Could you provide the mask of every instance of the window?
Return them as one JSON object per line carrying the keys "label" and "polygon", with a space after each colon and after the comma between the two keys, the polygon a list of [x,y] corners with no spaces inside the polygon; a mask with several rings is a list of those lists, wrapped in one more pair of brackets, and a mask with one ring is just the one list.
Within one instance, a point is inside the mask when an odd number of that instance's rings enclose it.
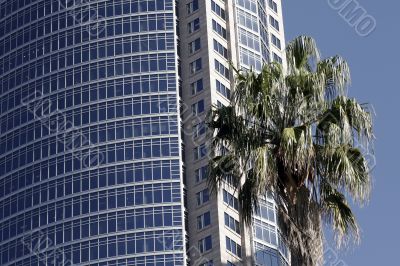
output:
{"label": "window", "polygon": [[[214,266],[213,261],[214,260],[208,260],[208,261],[201,264],[198,266]],[[205,258],[201,259],[204,261]]]}
{"label": "window", "polygon": [[197,205],[199,206],[209,201],[209,192],[208,188],[207,188],[203,190],[197,193],[196,192]]}
{"label": "window", "polygon": [[191,92],[192,90],[192,95],[193,95],[203,90],[203,80],[201,79],[198,80],[190,84]]}
{"label": "window", "polygon": [[227,261],[227,266],[236,266],[236,265],[229,261]]}
{"label": "window", "polygon": [[236,210],[238,210],[238,199],[224,189],[223,192],[223,199],[225,203],[231,207]]}
{"label": "window", "polygon": [[[238,0],[240,1],[236,1],[238,5],[248,10],[254,12],[252,13],[257,13],[256,1],[254,0]],[[264,0],[263,2],[265,3]]]}
{"label": "window", "polygon": [[198,248],[201,254],[202,253],[203,253],[211,249],[212,249],[212,237],[210,236],[208,236],[198,241]]}
{"label": "window", "polygon": [[279,249],[282,253],[286,259],[288,259],[289,253],[289,248],[286,243],[283,237],[279,232],[278,235],[278,245]]}
{"label": "window", "polygon": [[213,44],[214,42],[214,50],[224,57],[224,58],[228,59],[228,52],[226,48],[216,40],[214,38]]}
{"label": "window", "polygon": [[210,225],[211,223],[210,211],[207,212],[197,217],[197,227],[199,230],[204,228],[205,227]]}
{"label": "window", "polygon": [[269,16],[269,20],[272,27],[274,27],[278,32],[279,30],[279,23],[276,19],[271,16]]}
{"label": "window", "polygon": [[200,123],[193,126],[193,137],[196,138],[206,133],[206,125],[204,121]]}
{"label": "window", "polygon": [[233,187],[234,187],[235,182],[236,182],[233,176],[234,175],[227,174],[223,176],[223,179],[226,183],[227,184]]}
{"label": "window", "polygon": [[255,16],[249,13],[242,10],[238,9],[237,14],[238,21],[239,25],[240,25],[249,29],[253,31],[258,32],[258,18]]}
{"label": "window", "polygon": [[223,76],[229,80],[229,70],[221,63],[217,60],[215,58],[215,70]]}
{"label": "window", "polygon": [[212,0],[211,0],[211,4],[212,10],[213,11],[219,16],[223,19],[225,20],[226,16],[225,14],[225,10],[222,8]]}
{"label": "window", "polygon": [[189,64],[191,74],[195,74],[196,73],[202,69],[202,60],[203,59],[199,58],[198,59],[190,63],[190,66]]}
{"label": "window", "polygon": [[193,0],[193,1],[187,4],[187,13],[190,14],[199,9],[199,5],[198,0]]}
{"label": "window", "polygon": [[277,13],[278,12],[278,8],[277,3],[273,0],[268,0],[268,5],[273,11]]}
{"label": "window", "polygon": [[200,29],[200,20],[201,19],[197,18],[195,19],[189,23],[188,24],[188,32],[191,33],[192,33]]}
{"label": "window", "polygon": [[273,61],[277,62],[281,64],[282,64],[282,58],[275,53],[273,53]]}
{"label": "window", "polygon": [[239,234],[240,234],[240,226],[238,221],[226,213],[224,213],[224,217],[225,225],[226,226],[234,231]]}
{"label": "window", "polygon": [[244,29],[240,28],[239,29],[239,39],[240,43],[244,45],[257,51],[260,51],[260,47],[259,36],[248,31]]}
{"label": "window", "polygon": [[265,223],[257,219],[255,219],[254,228],[253,226],[254,234],[255,238],[259,239],[268,243],[275,245],[277,245],[277,239],[276,228],[273,226],[267,223]]}
{"label": "window", "polygon": [[206,179],[207,177],[207,168],[209,167],[205,166],[202,166],[204,167],[201,167],[195,170],[195,177],[196,183],[198,183]]}
{"label": "window", "polygon": [[263,245],[257,242],[255,242],[255,252],[254,256],[256,261],[256,265],[287,265],[287,263],[278,255],[276,251],[265,245]]}
{"label": "window", "polygon": [[234,241],[232,240],[228,237],[226,237],[226,249],[235,255],[241,258],[242,254],[241,253],[241,246]]}
{"label": "window", "polygon": [[205,108],[204,104],[204,100],[201,100],[196,103],[192,105],[192,114],[195,115],[202,114],[200,113],[204,112]]}
{"label": "window", "polygon": [[228,88],[224,85],[218,80],[216,80],[216,90],[225,97],[229,99],[230,97],[230,89]]}
{"label": "window", "polygon": [[225,39],[227,38],[227,34],[226,29],[222,27],[222,26],[213,19],[212,22],[212,26],[214,31],[219,34],[219,35]]}
{"label": "window", "polygon": [[268,220],[272,222],[275,222],[275,213],[273,204],[269,202],[262,200],[259,205],[255,210],[255,214],[259,216],[264,219]]}
{"label": "window", "polygon": [[271,34],[271,38],[272,42],[277,48],[281,49],[281,41],[273,34]]}
{"label": "window", "polygon": [[205,144],[201,144],[201,145],[196,147],[195,149],[194,147],[194,159],[197,160],[203,158],[207,153],[207,149]]}
{"label": "window", "polygon": [[188,44],[189,48],[189,53],[192,54],[197,51],[200,50],[201,46],[201,40],[202,39],[198,38],[197,39],[193,41]]}

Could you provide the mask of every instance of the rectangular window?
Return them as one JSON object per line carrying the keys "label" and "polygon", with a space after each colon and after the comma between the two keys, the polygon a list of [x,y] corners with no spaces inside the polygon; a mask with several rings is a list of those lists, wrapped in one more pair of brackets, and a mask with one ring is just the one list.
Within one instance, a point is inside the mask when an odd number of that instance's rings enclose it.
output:
{"label": "rectangular window", "polygon": [[193,126],[193,137],[196,138],[206,133],[206,125],[204,121],[200,123]]}
{"label": "rectangular window", "polygon": [[193,95],[203,90],[203,80],[201,79],[198,80],[190,84],[191,92],[192,90],[192,95]]}
{"label": "rectangular window", "polygon": [[271,38],[272,42],[277,48],[281,49],[281,42],[279,38],[278,38],[273,34],[271,34]]}
{"label": "rectangular window", "polygon": [[201,100],[196,103],[192,105],[192,114],[195,115],[202,114],[200,113],[204,112],[205,108],[204,104],[204,100]]}
{"label": "rectangular window", "polygon": [[274,27],[278,32],[279,30],[279,23],[276,19],[271,16],[269,16],[269,20],[272,27]]}
{"label": "rectangular window", "polygon": [[224,218],[225,226],[226,226],[231,229],[235,232],[239,234],[240,234],[240,228],[239,221],[238,221],[226,213],[224,213]]}
{"label": "rectangular window", "polygon": [[194,32],[200,29],[200,20],[201,19],[197,18],[195,19],[189,23],[188,24],[188,30],[189,34]]}
{"label": "rectangular window", "polygon": [[203,190],[197,193],[196,192],[197,205],[199,206],[209,201],[209,192],[208,188],[207,188]]}
{"label": "rectangular window", "polygon": [[259,36],[241,28],[239,28],[239,39],[240,43],[244,45],[257,51],[260,51],[260,47]]}
{"label": "rectangular window", "polygon": [[241,258],[242,254],[241,253],[241,246],[234,241],[228,237],[226,235],[226,249],[232,253],[240,258]]}
{"label": "rectangular window", "polygon": [[224,57],[224,58],[228,59],[228,53],[227,48],[226,48],[216,40],[214,38],[213,44],[214,42],[214,50]]}
{"label": "rectangular window", "polygon": [[282,58],[275,53],[273,53],[273,60],[274,62],[278,62],[278,63],[282,64]]}
{"label": "rectangular window", "polygon": [[[237,14],[238,24],[249,29],[255,32],[258,32],[258,28],[259,28],[258,24],[258,20],[257,16],[255,16],[249,13],[242,10],[238,9]],[[266,20],[265,23],[266,25]]]}
{"label": "rectangular window", "polygon": [[188,44],[189,48],[189,53],[192,54],[197,51],[200,50],[201,46],[201,40],[202,39],[198,38],[197,39],[193,41]]}
{"label": "rectangular window", "polygon": [[206,179],[207,177],[207,170],[208,166],[205,166],[201,167],[195,170],[195,177],[196,183],[198,183]]}
{"label": "rectangular window", "polygon": [[230,99],[230,89],[228,88],[218,80],[216,80],[216,88],[217,92],[218,92],[222,95],[228,99]]}
{"label": "rectangular window", "polygon": [[224,189],[223,192],[223,199],[225,203],[234,209],[236,210],[240,209],[238,207],[238,199]]}
{"label": "rectangular window", "polygon": [[227,266],[236,266],[236,265],[229,261],[227,261]]}
{"label": "rectangular window", "polygon": [[208,236],[198,241],[198,248],[201,254],[202,253],[203,253],[211,249],[212,249],[212,237],[210,236]]}
{"label": "rectangular window", "polygon": [[[253,0],[239,0],[235,2],[237,3],[237,4],[245,9],[254,12],[252,13],[257,13],[257,1]],[[265,1],[261,1],[264,2],[264,7],[265,5]]]}
{"label": "rectangular window", "polygon": [[226,183],[227,184],[233,187],[235,186],[234,183],[235,185],[235,180],[233,176],[228,174],[226,175],[225,176],[224,174],[223,179]]}
{"label": "rectangular window", "polygon": [[191,74],[195,74],[196,73],[202,69],[202,60],[203,59],[199,58],[198,59],[190,63],[190,66],[189,64]]}
{"label": "rectangular window", "polygon": [[207,152],[207,149],[205,144],[201,144],[201,145],[194,148],[194,159],[197,160],[202,158],[206,156]]}
{"label": "rectangular window", "polygon": [[229,72],[228,68],[227,68],[221,63],[217,60],[215,58],[215,70],[223,76],[229,80]]}
{"label": "rectangular window", "polygon": [[212,26],[214,31],[219,34],[219,35],[225,39],[227,38],[227,33],[225,28],[223,27],[213,19],[212,22]]}
{"label": "rectangular window", "polygon": [[193,0],[193,1],[187,4],[187,13],[190,14],[199,9],[199,1],[197,0]]}
{"label": "rectangular window", "polygon": [[212,0],[211,0],[211,4],[212,10],[213,11],[219,16],[223,19],[225,20],[226,19],[225,10],[222,8]]}
{"label": "rectangular window", "polygon": [[273,204],[269,202],[262,200],[257,208],[255,208],[255,213],[256,215],[261,217],[262,218],[270,221],[275,223],[275,213]]}
{"label": "rectangular window", "polygon": [[210,211],[207,212],[197,217],[197,227],[199,230],[204,228],[205,227],[209,226],[211,223]]}
{"label": "rectangular window", "polygon": [[277,3],[273,0],[268,0],[268,5],[273,11],[277,13],[278,12],[278,8]]}
{"label": "rectangular window", "polygon": [[254,238],[262,240],[273,245],[277,245],[277,239],[276,228],[273,226],[267,223],[262,222],[257,219],[256,219],[253,227],[254,233]]}

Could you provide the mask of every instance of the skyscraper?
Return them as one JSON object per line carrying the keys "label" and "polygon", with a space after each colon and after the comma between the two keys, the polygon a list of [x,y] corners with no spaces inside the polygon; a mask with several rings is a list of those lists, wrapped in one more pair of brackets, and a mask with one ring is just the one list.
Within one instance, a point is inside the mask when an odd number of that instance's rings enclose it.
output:
{"label": "skyscraper", "polygon": [[278,229],[275,204],[272,195],[267,195],[260,200],[260,205],[253,220],[253,225],[250,229],[241,223],[238,211],[238,200],[228,178],[217,195],[211,194],[206,178],[208,159],[207,141],[209,141],[204,122],[208,111],[212,105],[217,106],[227,105],[234,85],[234,77],[230,64],[239,69],[251,69],[260,71],[263,64],[273,61],[284,63],[285,57],[283,51],[285,42],[282,15],[282,5],[280,0],[203,0],[181,1],[179,14],[180,20],[180,34],[183,98],[185,112],[183,112],[185,137],[185,173],[187,186],[189,233],[188,256],[192,264],[205,266],[214,265],[289,265],[290,255]]}
{"label": "skyscraper", "polygon": [[227,105],[234,85],[234,76],[228,62],[239,68],[260,70],[263,64],[272,60],[285,62],[281,0],[110,0],[106,1],[84,0],[0,0],[0,265],[155,265],[246,265],[286,265],[290,259],[277,227],[274,201],[269,195],[263,199],[252,228],[245,227],[240,221],[237,200],[228,180],[217,196],[210,193],[205,179],[208,159],[205,117],[211,105]]}
{"label": "skyscraper", "polygon": [[0,91],[1,95],[0,184],[0,265],[185,265],[183,214],[183,199],[181,141],[179,135],[177,49],[175,0],[128,1],[48,0],[0,0]]}

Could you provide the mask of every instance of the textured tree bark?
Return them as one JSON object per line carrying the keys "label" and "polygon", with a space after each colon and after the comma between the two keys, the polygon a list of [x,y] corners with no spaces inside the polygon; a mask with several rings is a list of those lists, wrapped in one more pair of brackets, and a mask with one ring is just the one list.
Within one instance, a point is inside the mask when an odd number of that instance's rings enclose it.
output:
{"label": "textured tree bark", "polygon": [[[279,204],[278,215],[278,222],[283,235],[285,237],[291,253],[291,266],[314,266],[321,265],[323,258],[322,254],[323,252],[323,245],[320,210],[313,201],[309,200],[309,191],[304,185],[298,190],[296,203],[287,202]],[[282,207],[284,203],[286,207]]]}

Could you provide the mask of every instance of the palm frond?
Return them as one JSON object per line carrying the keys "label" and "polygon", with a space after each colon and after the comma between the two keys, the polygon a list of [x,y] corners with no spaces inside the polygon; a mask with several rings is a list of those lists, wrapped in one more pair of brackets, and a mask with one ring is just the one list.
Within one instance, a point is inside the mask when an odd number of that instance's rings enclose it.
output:
{"label": "palm frond", "polygon": [[351,76],[349,67],[346,61],[342,57],[338,56],[333,56],[335,57],[330,57],[325,59],[318,62],[317,67],[317,73],[324,76],[326,81],[325,85],[327,96],[332,99],[340,95],[344,95],[348,86],[350,85],[351,81]]}
{"label": "palm frond", "polygon": [[286,168],[290,169],[298,174],[304,174],[308,172],[309,166],[309,162],[312,161],[314,156],[313,143],[311,131],[311,127],[301,126],[299,127],[285,128],[282,133],[281,139],[279,147],[280,148],[279,153],[286,167]]}
{"label": "palm frond", "polygon": [[340,109],[339,108],[343,109],[351,127],[355,130],[360,138],[364,137],[368,140],[373,139],[372,126],[372,115],[366,110],[354,99],[350,99],[344,96],[339,96],[333,101],[332,108]]}
{"label": "palm frond", "polygon": [[238,187],[241,179],[242,173],[240,166],[240,161],[237,157],[232,154],[226,155],[219,155],[215,156],[209,161],[209,165],[207,171],[208,177],[208,181],[212,191],[215,192],[219,188],[221,184],[228,176],[232,178],[234,187]]}
{"label": "palm frond", "polygon": [[324,212],[324,217],[327,222],[333,226],[333,229],[339,234],[335,236],[340,246],[344,236],[353,236],[353,240],[358,242],[360,238],[360,234],[358,225],[355,217],[346,201],[345,196],[337,190],[332,187],[328,182],[323,182],[321,189],[322,201],[322,205]]}
{"label": "palm frond", "polygon": [[323,175],[332,183],[351,194],[354,199],[360,202],[364,202],[369,199],[371,187],[371,181],[368,164],[360,150],[349,145],[338,145],[340,146],[332,147],[324,146],[319,157],[321,159],[320,163],[320,167],[324,169]]}
{"label": "palm frond", "polygon": [[286,53],[289,70],[292,71],[295,69],[305,69],[309,71],[311,70],[310,61],[314,62],[318,62],[320,59],[320,53],[318,49],[315,41],[313,38],[306,36],[299,36],[299,37],[290,42],[286,47]]}

